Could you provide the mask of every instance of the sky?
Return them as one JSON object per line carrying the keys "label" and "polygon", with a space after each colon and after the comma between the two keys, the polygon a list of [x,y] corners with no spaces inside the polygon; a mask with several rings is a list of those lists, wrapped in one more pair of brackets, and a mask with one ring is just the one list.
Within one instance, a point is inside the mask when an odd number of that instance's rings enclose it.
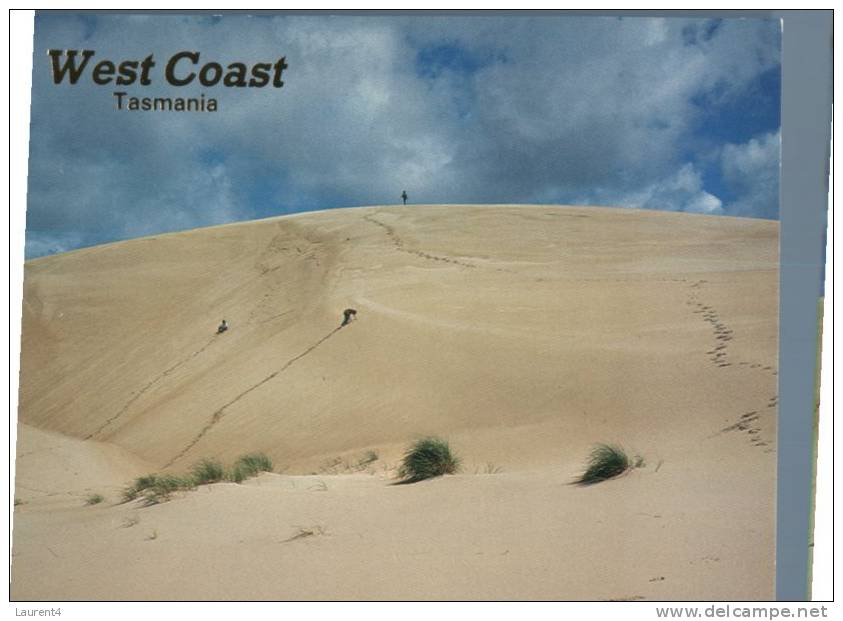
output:
{"label": "sky", "polygon": [[[599,205],[777,219],[780,153],[780,25],[778,20],[657,18],[550,15],[388,16],[104,15],[36,14],[25,252],[27,258],[146,235],[320,209],[400,203],[403,189],[412,203],[513,203]],[[198,50],[201,62],[254,64],[286,58],[283,87],[171,86],[164,79],[164,66],[173,53]],[[151,53],[155,59],[151,86],[95,85],[90,70],[100,60],[141,60]],[[118,111],[114,91],[138,97],[200,97],[218,100],[217,112]],[[53,83],[48,49],[91,49],[96,54],[77,85]]]}

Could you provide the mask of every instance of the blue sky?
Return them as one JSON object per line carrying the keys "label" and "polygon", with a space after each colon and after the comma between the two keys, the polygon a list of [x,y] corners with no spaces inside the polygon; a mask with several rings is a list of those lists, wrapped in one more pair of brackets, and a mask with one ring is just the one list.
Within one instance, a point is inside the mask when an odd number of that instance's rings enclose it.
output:
{"label": "blue sky", "polygon": [[[524,203],[605,205],[778,219],[780,116],[780,32],[777,20],[583,17],[565,16],[276,16],[80,15],[41,13],[36,16],[26,249],[29,258],[120,239],[308,210],[397,203],[404,188],[415,203]],[[95,60],[141,59],[154,53],[153,85],[124,87],[131,96],[216,97],[220,110],[214,113],[130,112],[116,110],[112,86],[96,86],[87,74],[76,86],[52,84],[47,49],[95,49]],[[163,82],[163,64],[175,51],[199,50],[202,61],[257,63],[287,58],[284,88],[172,87]]]}

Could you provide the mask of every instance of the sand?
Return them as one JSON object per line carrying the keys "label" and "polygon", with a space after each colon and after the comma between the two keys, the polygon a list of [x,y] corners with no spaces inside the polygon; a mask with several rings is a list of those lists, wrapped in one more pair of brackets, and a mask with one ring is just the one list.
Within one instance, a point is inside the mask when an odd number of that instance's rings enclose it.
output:
{"label": "sand", "polygon": [[[11,594],[17,600],[340,599],[770,599],[774,595],[778,294],[778,222],[612,208],[454,205],[361,208],[309,213],[126,241],[29,261],[25,271]],[[184,492],[161,504],[121,503],[121,489],[140,473],[184,472],[203,457],[231,461],[254,450],[271,456],[276,470],[241,484],[219,483]],[[406,445],[430,433],[445,438],[462,461],[461,473],[410,485],[391,485]],[[597,442],[618,443],[645,462],[623,476],[589,487],[571,485]],[[357,320],[338,331],[343,308],[356,308]],[[222,317],[232,326],[223,336],[214,333]],[[90,494],[102,494],[104,502],[87,506]]]}

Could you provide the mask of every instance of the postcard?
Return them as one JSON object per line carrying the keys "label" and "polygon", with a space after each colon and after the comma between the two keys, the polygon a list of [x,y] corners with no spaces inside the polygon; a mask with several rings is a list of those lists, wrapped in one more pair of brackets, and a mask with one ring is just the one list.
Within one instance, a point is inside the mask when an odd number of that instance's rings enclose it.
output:
{"label": "postcard", "polygon": [[782,164],[782,21],[775,18],[545,14],[204,14],[41,11],[35,25],[14,500],[11,599],[18,601],[325,601],[344,600],[762,601],[776,599],[780,354],[780,171]]}

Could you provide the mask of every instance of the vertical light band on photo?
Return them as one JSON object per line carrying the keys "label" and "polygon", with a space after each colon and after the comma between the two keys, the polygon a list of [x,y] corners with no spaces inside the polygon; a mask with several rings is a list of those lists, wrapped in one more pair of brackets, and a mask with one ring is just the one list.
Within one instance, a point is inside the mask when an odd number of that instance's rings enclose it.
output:
{"label": "vertical light band on photo", "polygon": [[780,261],[779,426],[776,596],[778,600],[802,600],[810,597],[810,549],[813,497],[815,379],[817,371],[818,321],[817,304],[822,295],[827,214],[832,84],[832,13],[824,11],[783,12],[782,65],[782,158],[780,194],[781,237],[780,242]]}

